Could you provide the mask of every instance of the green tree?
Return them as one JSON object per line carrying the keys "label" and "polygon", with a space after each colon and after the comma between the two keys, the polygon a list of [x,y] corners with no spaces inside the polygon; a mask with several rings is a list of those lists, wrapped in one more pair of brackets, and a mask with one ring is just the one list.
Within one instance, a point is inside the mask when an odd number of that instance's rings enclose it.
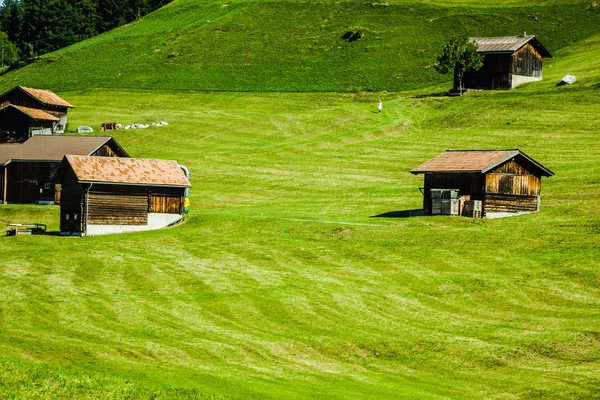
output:
{"label": "green tree", "polygon": [[0,50],[1,64],[0,72],[3,72],[12,65],[18,62],[20,58],[19,55],[19,51],[17,47],[14,43],[10,41],[7,32],[0,32]]}
{"label": "green tree", "polygon": [[20,38],[23,22],[22,7],[19,0],[4,0],[2,7],[0,10],[0,30],[7,33],[10,40],[16,43]]}
{"label": "green tree", "polygon": [[458,37],[452,39],[444,45],[440,55],[437,58],[437,62],[435,65],[435,70],[442,74],[454,73],[454,90],[462,95],[463,91],[463,77],[466,72],[480,69],[483,64],[483,56],[477,52],[477,44],[471,41],[466,37]]}

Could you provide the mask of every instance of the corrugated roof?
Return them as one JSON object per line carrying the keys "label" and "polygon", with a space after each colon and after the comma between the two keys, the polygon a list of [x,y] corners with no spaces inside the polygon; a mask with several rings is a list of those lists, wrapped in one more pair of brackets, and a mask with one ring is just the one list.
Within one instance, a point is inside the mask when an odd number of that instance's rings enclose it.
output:
{"label": "corrugated roof", "polygon": [[485,173],[499,165],[515,157],[522,157],[532,164],[538,171],[541,175],[550,176],[555,174],[519,150],[514,149],[512,150],[449,150],[409,171],[414,174],[438,172],[453,173]]}
{"label": "corrugated roof", "polygon": [[70,165],[80,182],[89,182],[157,186],[187,187],[191,187],[191,185],[176,161],[151,159],[102,157],[67,155],[65,159]]}
{"label": "corrugated roof", "polygon": [[61,119],[57,117],[42,110],[21,106],[13,105],[12,103],[0,108],[0,112],[1,111],[9,107],[12,107],[18,110],[32,118],[36,120],[40,120],[53,121],[57,122]]}
{"label": "corrugated roof", "polygon": [[49,90],[38,89],[30,88],[22,86],[17,86],[22,90],[38,100],[39,101],[45,104],[66,107],[72,108],[75,107],[51,91]]}
{"label": "corrugated roof", "polygon": [[533,45],[537,47],[544,57],[551,57],[550,53],[538,40],[535,35],[525,35],[523,36],[514,36],[492,37],[472,37],[468,40],[475,42],[478,46],[477,52],[482,53],[513,53],[531,41],[534,41]]}
{"label": "corrugated roof", "polygon": [[35,160],[42,161],[61,161],[66,154],[85,155],[89,155],[108,142],[115,139],[109,136],[70,136],[38,135],[30,138],[22,144],[0,144],[0,165],[4,165],[11,161],[31,161]]}

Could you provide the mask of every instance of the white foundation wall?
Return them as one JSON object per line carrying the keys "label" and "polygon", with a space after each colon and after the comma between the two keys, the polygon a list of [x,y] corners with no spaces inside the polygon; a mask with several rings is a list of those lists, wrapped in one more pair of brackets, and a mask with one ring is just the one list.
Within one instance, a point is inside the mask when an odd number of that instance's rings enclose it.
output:
{"label": "white foundation wall", "polygon": [[142,231],[159,229],[173,225],[179,222],[184,218],[178,214],[150,213],[148,215],[148,221],[147,225],[93,225],[89,224],[87,227],[87,235],[89,236],[120,233]]}
{"label": "white foundation wall", "polygon": [[512,77],[512,88],[516,87],[522,84],[535,81],[541,81],[543,77],[533,77],[517,75],[513,74]]}

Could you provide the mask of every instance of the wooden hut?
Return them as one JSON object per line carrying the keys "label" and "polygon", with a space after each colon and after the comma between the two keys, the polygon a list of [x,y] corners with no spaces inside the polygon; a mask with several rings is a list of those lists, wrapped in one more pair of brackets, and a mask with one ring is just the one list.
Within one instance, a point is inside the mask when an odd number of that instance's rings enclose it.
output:
{"label": "wooden hut", "polygon": [[0,143],[21,143],[35,135],[52,135],[55,130],[55,126],[60,122],[59,118],[42,110],[26,107],[8,104],[0,108]]}
{"label": "wooden hut", "polygon": [[426,215],[459,215],[492,217],[520,213],[538,211],[540,206],[541,176],[554,176],[553,172],[519,150],[449,150],[444,153],[411,170],[412,174],[424,174],[423,208]]}
{"label": "wooden hut", "polygon": [[54,179],[62,184],[62,193],[60,219],[60,230],[63,235],[96,235],[156,229],[172,225],[182,220],[184,211],[184,191],[191,186],[180,166],[174,161],[149,159],[96,157],[67,155],[62,162]]}
{"label": "wooden hut", "polygon": [[20,86],[16,87],[0,95],[0,141],[6,142],[11,141],[21,142],[36,134],[46,134],[63,133],[67,124],[67,113],[69,108],[74,108],[71,104],[49,90],[36,89]]}
{"label": "wooden hut", "polygon": [[109,157],[129,157],[128,153],[111,136],[33,136],[24,143],[14,144],[0,144],[0,203],[27,203],[52,204],[60,200],[60,190],[51,180],[65,154],[104,156]]}
{"label": "wooden hut", "polygon": [[478,89],[510,89],[527,82],[542,80],[543,59],[552,57],[551,53],[547,50],[535,36],[525,34],[521,36],[489,37],[473,37],[469,39],[478,45],[477,52],[484,56],[483,66],[479,70],[466,73],[463,80],[465,88]]}

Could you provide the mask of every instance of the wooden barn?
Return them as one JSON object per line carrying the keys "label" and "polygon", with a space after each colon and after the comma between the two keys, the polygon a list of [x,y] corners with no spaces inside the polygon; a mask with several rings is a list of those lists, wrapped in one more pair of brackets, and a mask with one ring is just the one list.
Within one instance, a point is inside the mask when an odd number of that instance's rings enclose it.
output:
{"label": "wooden barn", "polygon": [[543,59],[552,57],[551,53],[547,50],[535,36],[535,35],[525,35],[521,36],[489,37],[473,37],[469,39],[478,45],[477,51],[485,57],[482,68],[477,71],[470,71],[464,75],[464,88],[477,89],[510,89],[527,82],[542,80]]}
{"label": "wooden barn", "polygon": [[60,201],[60,187],[56,187],[51,180],[65,154],[102,156],[109,157],[129,157],[128,153],[111,136],[33,136],[24,143],[6,144],[0,144],[0,203],[27,203],[52,204]]}
{"label": "wooden barn", "polygon": [[18,86],[0,95],[0,142],[23,142],[33,135],[63,133],[67,124],[67,113],[69,108],[73,108],[72,105],[51,91]]}
{"label": "wooden barn", "polygon": [[496,217],[538,211],[540,206],[541,176],[553,176],[553,172],[519,150],[449,150],[444,153],[411,170],[412,174],[424,174],[423,207],[425,215],[461,215],[479,217]]}
{"label": "wooden barn", "polygon": [[192,187],[183,171],[176,161],[128,158],[113,158],[66,155],[62,162],[54,179],[62,184],[60,227],[61,233],[65,235],[95,235],[157,229],[178,223],[183,219],[186,188]]}
{"label": "wooden barn", "polygon": [[8,104],[0,108],[0,143],[21,143],[25,141],[29,138],[36,135],[53,135],[56,126],[60,120],[59,118],[42,110],[26,107]]}

